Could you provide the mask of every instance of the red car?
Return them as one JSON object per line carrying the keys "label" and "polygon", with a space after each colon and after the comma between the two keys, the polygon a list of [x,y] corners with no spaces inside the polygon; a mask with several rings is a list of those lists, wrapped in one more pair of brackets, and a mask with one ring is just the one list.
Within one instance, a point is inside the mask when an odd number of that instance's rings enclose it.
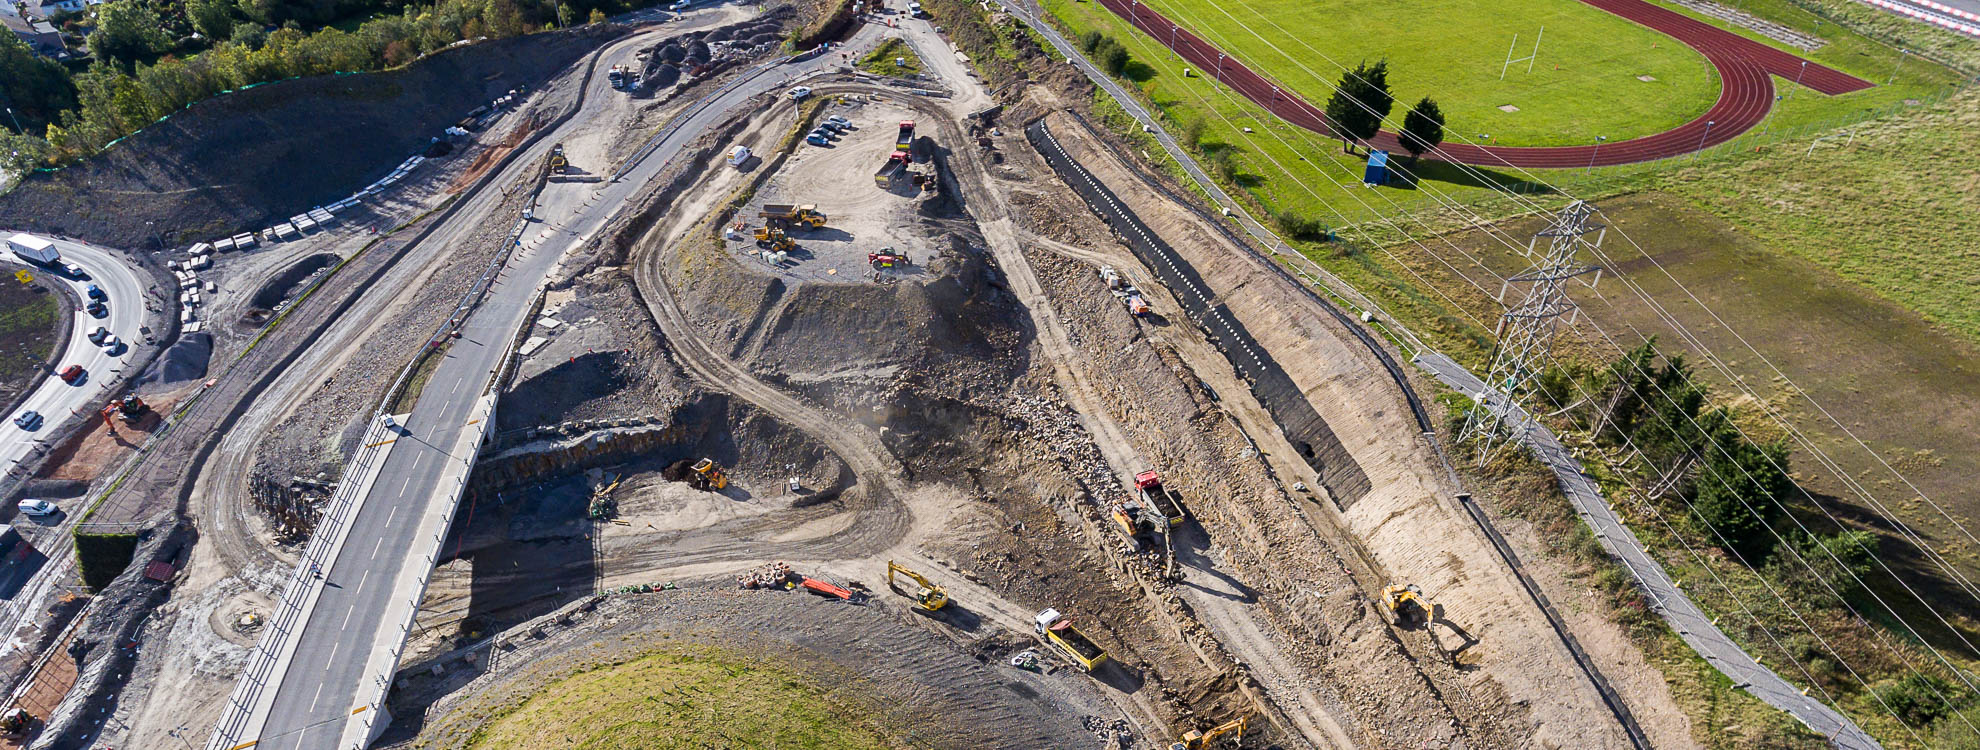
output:
{"label": "red car", "polygon": [[72,385],[77,384],[83,377],[86,374],[84,369],[79,365],[72,364],[59,373],[59,377],[65,382]]}

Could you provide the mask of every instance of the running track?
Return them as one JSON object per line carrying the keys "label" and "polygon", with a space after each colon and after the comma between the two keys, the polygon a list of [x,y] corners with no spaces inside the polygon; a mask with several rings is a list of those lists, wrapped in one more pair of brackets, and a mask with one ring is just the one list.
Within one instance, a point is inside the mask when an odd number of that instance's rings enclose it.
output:
{"label": "running track", "polygon": [[[1510,147],[1444,143],[1431,156],[1442,160],[1474,165],[1531,168],[1557,168],[1636,163],[1677,156],[1730,140],[1762,122],[1776,95],[1768,74],[1799,82],[1823,94],[1832,96],[1870,88],[1871,83],[1642,0],[1581,0],[1590,5],[1665,34],[1701,52],[1718,71],[1722,81],[1721,95],[1707,113],[1674,129],[1634,139],[1593,146],[1543,147]],[[1104,7],[1133,23],[1136,27],[1247,98],[1293,124],[1331,136],[1322,110],[1304,99],[1281,90],[1252,69],[1153,10],[1132,0],[1097,0]],[[1385,130],[1374,139],[1374,147],[1402,152],[1394,134]]]}

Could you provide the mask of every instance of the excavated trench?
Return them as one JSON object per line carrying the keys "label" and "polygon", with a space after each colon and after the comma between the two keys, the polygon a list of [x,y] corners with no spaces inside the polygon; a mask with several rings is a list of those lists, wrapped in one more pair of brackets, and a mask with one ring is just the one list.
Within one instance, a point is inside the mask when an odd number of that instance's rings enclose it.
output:
{"label": "excavated trench", "polygon": [[264,324],[278,312],[278,306],[292,299],[315,277],[340,261],[342,257],[329,253],[319,253],[304,258],[264,282],[252,296],[240,320],[243,326],[258,327]]}

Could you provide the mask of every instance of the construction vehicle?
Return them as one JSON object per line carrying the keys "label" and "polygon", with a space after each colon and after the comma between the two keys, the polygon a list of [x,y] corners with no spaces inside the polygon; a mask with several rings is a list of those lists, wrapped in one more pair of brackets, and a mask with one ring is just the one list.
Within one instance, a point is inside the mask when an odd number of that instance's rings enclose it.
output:
{"label": "construction vehicle", "polygon": [[913,141],[915,124],[913,121],[901,121],[899,128],[895,148],[896,152],[909,152]]}
{"label": "construction vehicle", "polygon": [[563,174],[567,171],[569,164],[562,145],[558,144],[554,146],[549,159],[548,166],[551,173],[556,174]]}
{"label": "construction vehicle", "polygon": [[766,226],[756,230],[754,234],[757,245],[772,252],[783,252],[787,253],[797,249],[797,245],[781,228]]}
{"label": "construction vehicle", "polygon": [[892,248],[883,248],[880,252],[869,253],[868,258],[869,263],[874,269],[879,270],[891,269],[900,266],[908,265],[908,260],[905,255],[894,252]]}
{"label": "construction vehicle", "polygon": [[888,189],[905,172],[911,158],[906,150],[894,151],[887,161],[874,175],[877,186],[883,189]]}
{"label": "construction vehicle", "polygon": [[1207,730],[1192,730],[1184,734],[1181,741],[1170,744],[1170,750],[1207,750],[1215,740],[1227,736],[1241,739],[1248,725],[1248,715]]}
{"label": "construction vehicle", "polygon": [[621,64],[612,66],[608,74],[608,79],[612,88],[616,90],[626,90],[629,80],[629,71],[627,66]]}
{"label": "construction vehicle", "polygon": [[1154,512],[1165,518],[1167,525],[1171,527],[1180,526],[1184,521],[1184,511],[1174,494],[1166,489],[1158,472],[1152,468],[1135,474],[1134,481],[1144,500]]}
{"label": "construction vehicle", "polygon": [[1135,545],[1137,550],[1153,543],[1158,526],[1153,516],[1141,502],[1132,500],[1114,504],[1111,513],[1112,520]]}
{"label": "construction vehicle", "polygon": [[25,735],[30,729],[34,720],[33,716],[19,706],[6,710],[0,717],[0,735],[11,737],[19,737]]}
{"label": "construction vehicle", "polygon": [[1407,627],[1419,618],[1426,624],[1432,616],[1432,611],[1420,588],[1414,584],[1406,585],[1390,585],[1384,588],[1384,601],[1391,615],[1393,624],[1399,627]]}
{"label": "construction vehicle", "polygon": [[759,213],[759,217],[765,219],[770,227],[801,226],[814,229],[824,227],[827,222],[827,216],[816,210],[816,205],[766,204]]}
{"label": "construction vehicle", "polygon": [[709,458],[703,458],[692,465],[688,479],[689,485],[696,489],[711,491],[717,491],[725,489],[728,484],[728,479],[721,466]]}
{"label": "construction vehicle", "polygon": [[949,599],[943,587],[935,584],[917,572],[899,565],[890,560],[887,564],[887,578],[889,587],[898,591],[895,581],[895,574],[899,573],[915,581],[920,586],[913,595],[918,609],[931,612],[939,611],[949,603]]}
{"label": "construction vehicle", "polygon": [[1034,631],[1048,643],[1058,649],[1089,673],[1094,671],[1107,662],[1108,656],[1104,650],[1073,626],[1070,619],[1052,607],[1037,613],[1034,619]]}

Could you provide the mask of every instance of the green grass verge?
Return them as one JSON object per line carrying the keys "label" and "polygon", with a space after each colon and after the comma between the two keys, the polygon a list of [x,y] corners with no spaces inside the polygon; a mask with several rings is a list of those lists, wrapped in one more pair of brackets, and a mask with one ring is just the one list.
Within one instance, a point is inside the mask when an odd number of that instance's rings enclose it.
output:
{"label": "green grass verge", "polygon": [[661,748],[775,748],[782,750],[877,750],[893,746],[858,718],[864,712],[840,705],[830,694],[831,688],[768,664],[707,647],[682,647],[574,674],[550,685],[477,729],[468,746],[474,750],[543,750],[579,747],[601,750],[649,750]]}
{"label": "green grass verge", "polygon": [[922,61],[904,41],[898,38],[889,38],[873,51],[856,62],[859,69],[879,75],[895,77],[907,77],[921,72],[924,68]]}
{"label": "green grass verge", "polygon": [[[59,296],[46,290],[18,283],[9,276],[0,280],[0,385],[24,387],[33,380],[45,365],[54,345],[62,321]],[[11,388],[0,388],[0,402],[4,402]]]}

